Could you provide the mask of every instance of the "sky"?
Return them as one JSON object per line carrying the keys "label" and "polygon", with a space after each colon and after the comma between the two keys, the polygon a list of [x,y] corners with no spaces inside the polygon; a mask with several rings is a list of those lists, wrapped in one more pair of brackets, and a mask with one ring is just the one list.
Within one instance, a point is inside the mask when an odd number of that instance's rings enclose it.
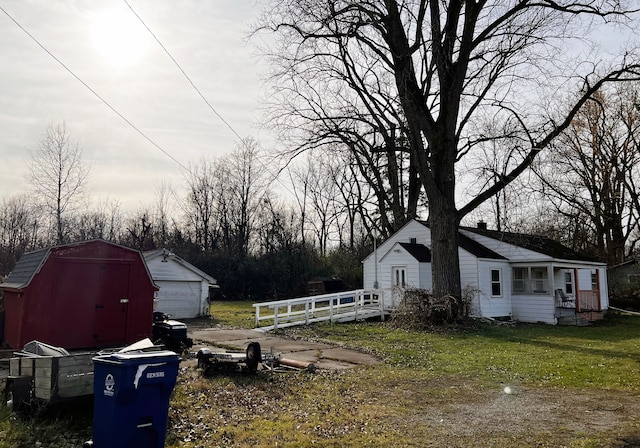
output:
{"label": "sky", "polygon": [[[83,159],[91,168],[87,187],[94,200],[117,200],[125,210],[151,205],[161,183],[168,183],[178,190],[184,186],[184,168],[204,157],[220,157],[234,150],[241,137],[252,137],[264,146],[272,145],[273,137],[260,126],[260,98],[264,94],[262,61],[254,44],[246,41],[250,26],[260,13],[259,5],[253,0],[0,0],[0,197],[0,201],[27,191],[28,152],[37,148],[50,124],[65,123],[69,136],[83,148]],[[100,100],[89,88],[153,141],[148,140]],[[175,64],[146,28],[145,24],[181,66]],[[181,72],[181,67],[207,101],[203,99]]]}

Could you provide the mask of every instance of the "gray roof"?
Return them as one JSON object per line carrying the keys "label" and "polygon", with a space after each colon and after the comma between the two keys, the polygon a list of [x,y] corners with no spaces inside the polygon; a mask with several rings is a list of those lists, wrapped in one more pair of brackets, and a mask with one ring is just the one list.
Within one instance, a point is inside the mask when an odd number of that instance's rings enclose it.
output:
{"label": "gray roof", "polygon": [[211,276],[185,260],[178,256],[176,254],[165,248],[157,249],[143,252],[142,254],[144,259],[146,263],[153,259],[162,256],[166,256],[168,260],[169,258],[185,268],[195,273],[203,278],[213,285],[217,284],[217,280]]}
{"label": "gray roof", "polygon": [[20,289],[26,287],[34,276],[39,270],[50,253],[50,249],[43,249],[23,254],[4,283],[0,283],[0,289]]}
{"label": "gray roof", "polygon": [[598,261],[596,258],[582,254],[574,250],[569,248],[558,242],[549,238],[542,236],[482,229],[471,227],[460,227],[464,230],[491,238],[549,256],[556,259],[580,261]]}
{"label": "gray roof", "polygon": [[[506,260],[505,257],[490,249],[478,242],[466,236],[460,232],[458,232],[458,246],[478,258],[491,259],[502,260]],[[418,221],[426,227],[430,227],[427,221]]]}
{"label": "gray roof", "polygon": [[402,247],[412,256],[419,262],[431,262],[431,251],[425,245],[421,244],[417,244],[400,242],[401,243],[397,243]]}

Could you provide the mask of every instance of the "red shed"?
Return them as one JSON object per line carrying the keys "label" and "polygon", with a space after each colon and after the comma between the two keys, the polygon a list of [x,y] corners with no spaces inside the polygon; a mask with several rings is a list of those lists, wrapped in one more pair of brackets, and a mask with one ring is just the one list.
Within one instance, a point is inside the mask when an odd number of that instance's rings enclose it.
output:
{"label": "red shed", "polygon": [[114,346],[125,345],[151,336],[154,294],[158,289],[154,284],[141,253],[132,249],[102,240],[91,240],[25,253],[21,258],[4,283],[0,283],[0,290],[4,291],[5,322],[4,335],[5,342],[12,348],[22,348],[28,341],[35,340],[70,349]]}

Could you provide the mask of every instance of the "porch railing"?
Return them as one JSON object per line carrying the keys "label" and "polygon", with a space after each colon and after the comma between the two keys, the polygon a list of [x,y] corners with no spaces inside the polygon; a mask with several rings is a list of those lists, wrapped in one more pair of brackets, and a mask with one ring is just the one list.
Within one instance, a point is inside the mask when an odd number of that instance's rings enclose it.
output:
{"label": "porch railing", "polygon": [[600,311],[599,291],[595,290],[579,290],[578,292],[577,311]]}

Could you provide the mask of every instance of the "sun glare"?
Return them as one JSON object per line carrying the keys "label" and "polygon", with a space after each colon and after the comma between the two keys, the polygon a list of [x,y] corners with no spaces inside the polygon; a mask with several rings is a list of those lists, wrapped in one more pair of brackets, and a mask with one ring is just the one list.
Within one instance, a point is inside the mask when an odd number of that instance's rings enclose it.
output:
{"label": "sun glare", "polygon": [[119,69],[126,68],[136,63],[142,56],[145,50],[147,38],[146,31],[141,23],[131,12],[124,10],[113,10],[105,12],[98,17],[93,28],[93,35],[95,46],[109,64]]}

